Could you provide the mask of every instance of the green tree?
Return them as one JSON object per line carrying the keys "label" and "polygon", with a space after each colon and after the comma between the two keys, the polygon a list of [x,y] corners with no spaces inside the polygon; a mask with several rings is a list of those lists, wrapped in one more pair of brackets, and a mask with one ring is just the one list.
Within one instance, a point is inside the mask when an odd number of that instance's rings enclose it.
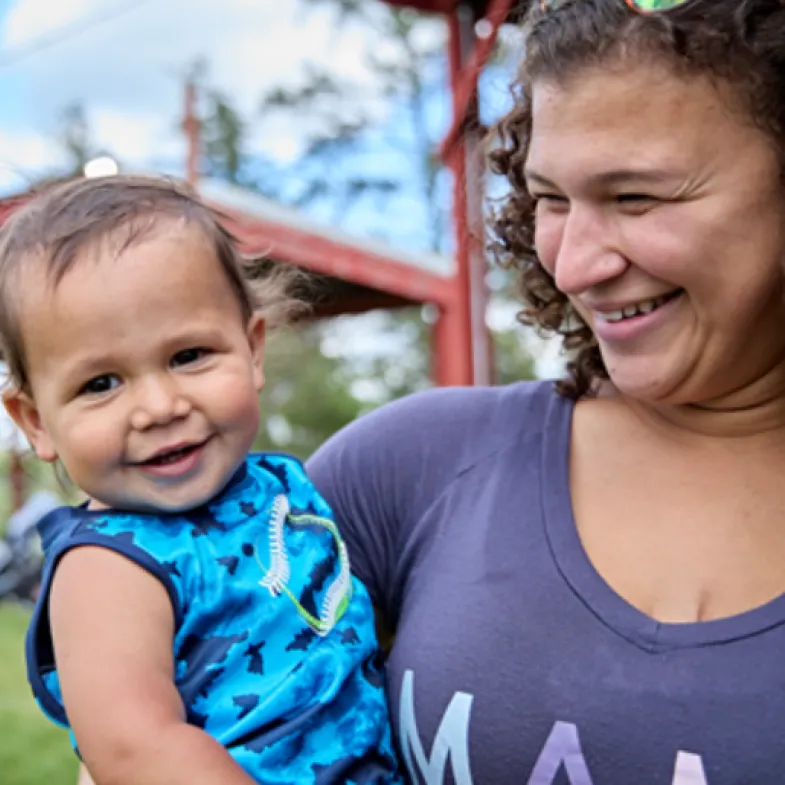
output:
{"label": "green tree", "polygon": [[262,395],[262,425],[256,445],[258,449],[286,450],[304,459],[333,433],[351,421],[361,412],[363,405],[350,393],[355,377],[347,363],[324,354],[321,348],[321,325],[312,323],[278,332],[270,337],[265,360],[266,383]]}
{"label": "green tree", "polygon": [[[355,418],[363,406],[354,396],[351,389],[354,378],[350,366],[340,359],[326,356],[321,349],[323,325],[307,320],[296,327],[272,333],[269,337],[265,360],[266,385],[262,394],[262,421],[256,447],[261,449],[284,450],[305,458],[330,435]],[[253,161],[247,149],[247,123],[226,94],[203,85],[202,89],[206,94],[204,115],[201,119],[204,167],[208,174],[261,193],[269,197],[283,198],[281,191],[270,184],[282,182],[283,178],[264,178],[265,186],[254,175],[254,166],[258,174],[259,161]]]}
{"label": "green tree", "polygon": [[[412,166],[409,174],[414,176],[419,188],[420,215],[425,222],[429,250],[437,252],[449,247],[451,192],[445,179],[445,167],[436,154],[443,128],[434,128],[432,104],[441,99],[439,79],[432,74],[446,71],[444,38],[434,34],[433,24],[414,11],[358,0],[305,0],[306,4],[317,6],[334,6],[338,21],[361,22],[380,32],[387,43],[383,56],[372,51],[368,56],[368,61],[377,77],[379,93],[401,106],[408,121],[407,133],[397,135],[396,144],[405,149]],[[384,357],[375,363],[376,372],[394,380],[403,379],[402,384],[392,383],[389,388],[391,398],[422,387],[427,379],[430,332],[427,321],[420,318],[420,312],[389,313],[388,329],[408,338],[412,356],[407,363],[399,363],[392,371],[384,365]],[[535,363],[523,339],[523,328],[512,324],[508,329],[492,333],[496,382],[501,383],[535,377]],[[494,278],[504,277],[504,284],[493,293],[494,300],[506,301],[515,300],[508,275],[495,271]],[[509,57],[500,45],[491,62],[498,63]],[[426,24],[431,27],[427,36],[421,35]]]}
{"label": "green tree", "polygon": [[497,378],[496,382],[500,384],[507,384],[536,378],[536,371],[535,362],[524,341],[523,327],[494,332],[494,343]]}
{"label": "green tree", "polygon": [[202,123],[201,137],[204,148],[204,155],[209,175],[222,179],[234,184],[242,184],[244,164],[247,156],[245,151],[246,123],[232,104],[229,98],[218,90],[210,90],[207,96],[208,111]]}
{"label": "green tree", "polygon": [[61,119],[60,142],[67,157],[65,176],[73,176],[80,175],[86,163],[96,155],[97,151],[93,141],[84,107],[81,102],[75,101],[66,106],[62,113]]}

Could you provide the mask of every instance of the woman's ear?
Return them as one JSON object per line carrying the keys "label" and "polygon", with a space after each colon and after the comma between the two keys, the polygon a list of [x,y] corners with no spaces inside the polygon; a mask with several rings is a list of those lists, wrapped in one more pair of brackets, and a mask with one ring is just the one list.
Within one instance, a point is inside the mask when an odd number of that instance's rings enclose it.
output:
{"label": "woman's ear", "polygon": [[9,415],[25,435],[36,455],[41,461],[54,462],[58,456],[54,445],[44,425],[39,411],[32,396],[15,389],[8,389],[3,394],[3,403]]}
{"label": "woman's ear", "polygon": [[265,350],[266,332],[266,325],[262,315],[254,314],[249,321],[247,331],[247,335],[251,351],[254,375],[254,381],[257,391],[261,391],[264,385],[264,377],[263,366]]}

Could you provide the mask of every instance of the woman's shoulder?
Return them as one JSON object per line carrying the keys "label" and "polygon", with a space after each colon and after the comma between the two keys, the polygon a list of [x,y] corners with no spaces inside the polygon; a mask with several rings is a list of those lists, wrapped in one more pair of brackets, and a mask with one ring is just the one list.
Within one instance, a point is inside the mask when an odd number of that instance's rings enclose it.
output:
{"label": "woman's shoulder", "polygon": [[390,411],[402,408],[416,409],[442,405],[468,407],[480,407],[484,409],[512,404],[517,406],[521,404],[534,405],[550,400],[556,393],[554,380],[519,381],[506,385],[484,386],[453,386],[435,387],[400,398],[379,408],[375,412]]}
{"label": "woman's shoulder", "polygon": [[476,387],[440,387],[413,394],[389,403],[359,418],[337,435],[348,444],[374,443],[378,446],[380,438],[391,445],[403,440],[420,441],[428,437],[438,437],[440,442],[453,436],[465,441],[468,436],[479,439],[483,433],[488,438],[516,438],[541,429],[548,412],[559,397],[552,381],[531,381],[502,386]]}
{"label": "woman's shoulder", "polygon": [[308,461],[308,472],[317,487],[330,498],[335,486],[361,488],[372,493],[372,488],[412,489],[429,486],[432,490],[449,482],[456,476],[492,455],[516,444],[539,438],[552,419],[553,407],[566,407],[570,404],[559,396],[552,381],[538,381],[491,387],[443,387],[417,393],[383,406],[359,418],[330,438]]}
{"label": "woman's shoulder", "polygon": [[461,388],[439,388],[408,396],[363,416],[329,439],[308,461],[307,468],[312,481],[331,506],[349,549],[355,574],[366,584],[375,604],[392,624],[396,624],[401,575],[401,557],[427,511],[461,485],[457,480],[476,470],[494,472],[497,468],[514,465],[520,472],[520,461],[510,461],[510,456],[522,456],[523,461],[537,460],[544,431],[565,420],[560,413],[569,411],[570,403],[558,395],[552,382],[522,382],[508,386]]}

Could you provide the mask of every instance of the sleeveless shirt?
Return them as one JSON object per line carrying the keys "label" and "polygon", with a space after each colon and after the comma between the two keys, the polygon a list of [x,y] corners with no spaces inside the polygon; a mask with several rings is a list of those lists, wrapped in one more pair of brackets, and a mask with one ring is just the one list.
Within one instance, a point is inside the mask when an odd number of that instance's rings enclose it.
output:
{"label": "sleeveless shirt", "polygon": [[175,620],[174,655],[176,685],[183,701],[188,721],[216,738],[258,783],[399,783],[395,770],[383,684],[383,667],[376,643],[372,611],[365,588],[350,575],[345,546],[339,537],[328,504],[314,491],[298,461],[285,455],[250,455],[220,494],[204,506],[179,514],[143,514],[64,507],[49,514],[40,525],[47,560],[42,590],[27,637],[28,676],[41,708],[57,723],[68,725],[61,697],[47,614],[49,587],[59,559],[72,548],[88,545],[107,548],[131,560],[159,580],[170,596]]}

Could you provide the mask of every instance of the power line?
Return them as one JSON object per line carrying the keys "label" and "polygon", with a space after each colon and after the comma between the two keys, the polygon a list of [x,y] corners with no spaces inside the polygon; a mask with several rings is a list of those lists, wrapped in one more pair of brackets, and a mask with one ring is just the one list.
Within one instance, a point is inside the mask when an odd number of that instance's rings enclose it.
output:
{"label": "power line", "polygon": [[101,25],[115,20],[129,12],[135,10],[148,3],[151,0],[130,0],[107,12],[96,14],[86,19],[65,26],[53,32],[35,39],[29,44],[12,50],[0,55],[0,68],[5,68],[38,53],[78,36],[87,31]]}

